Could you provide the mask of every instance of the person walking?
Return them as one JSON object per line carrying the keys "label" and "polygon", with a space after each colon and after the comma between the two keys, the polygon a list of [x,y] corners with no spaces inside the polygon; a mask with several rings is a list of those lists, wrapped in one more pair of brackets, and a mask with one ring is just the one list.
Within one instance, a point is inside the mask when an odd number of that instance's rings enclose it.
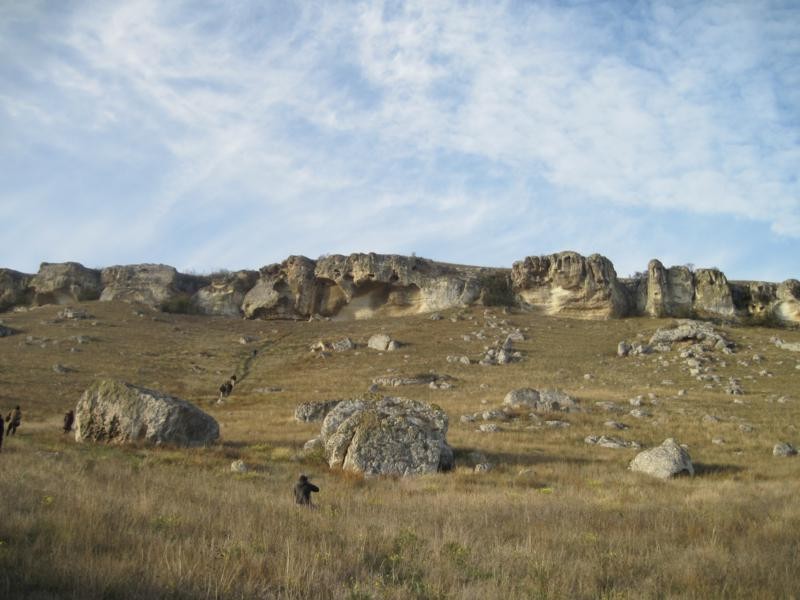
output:
{"label": "person walking", "polygon": [[68,433],[72,431],[72,427],[74,423],[74,418],[75,418],[73,410],[69,410],[64,416],[63,423],[63,433]]}
{"label": "person walking", "polygon": [[310,497],[312,492],[319,492],[319,488],[310,482],[305,474],[301,474],[297,482],[294,487],[294,496],[296,504],[313,508],[314,506]]}
{"label": "person walking", "polygon": [[6,420],[8,423],[8,427],[6,431],[6,435],[14,435],[17,429],[21,423],[22,414],[19,405],[18,405],[7,415]]}

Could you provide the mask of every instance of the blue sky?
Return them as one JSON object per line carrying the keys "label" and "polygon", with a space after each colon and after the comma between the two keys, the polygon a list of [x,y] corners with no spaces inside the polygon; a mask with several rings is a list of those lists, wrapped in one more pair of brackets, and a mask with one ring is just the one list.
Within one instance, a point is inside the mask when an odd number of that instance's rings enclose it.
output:
{"label": "blue sky", "polygon": [[584,2],[271,2],[0,0],[0,265],[34,273],[40,262],[75,260],[91,266],[161,261],[185,270],[256,268],[289,256],[364,251],[411,254],[457,263],[504,266],[528,256],[570,249],[609,256],[621,276],[646,268],[649,259],[722,268],[731,279],[800,277],[800,9],[798,2]]}

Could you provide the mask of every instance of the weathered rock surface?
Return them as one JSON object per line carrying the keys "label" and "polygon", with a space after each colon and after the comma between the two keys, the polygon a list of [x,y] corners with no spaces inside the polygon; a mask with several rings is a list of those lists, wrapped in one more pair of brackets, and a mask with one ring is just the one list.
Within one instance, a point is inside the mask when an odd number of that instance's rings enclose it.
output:
{"label": "weathered rock surface", "polygon": [[257,271],[241,271],[209,277],[182,274],[167,265],[130,265],[109,267],[99,272],[74,263],[44,264],[37,275],[30,275],[0,268],[0,311],[19,305],[65,303],[95,299],[136,301],[165,310],[266,319],[277,318],[305,319],[318,316],[346,319],[407,315],[478,304],[535,307],[552,314],[582,318],[604,318],[634,316],[725,318],[759,323],[800,323],[800,282],[791,278],[780,284],[754,281],[730,282],[719,269],[691,269],[685,266],[666,267],[657,260],[651,261],[646,272],[629,279],[619,279],[610,260],[597,254],[584,257],[572,251],[543,256],[531,256],[515,263],[511,270],[447,264],[411,256],[370,254],[333,255],[314,260],[301,256],[291,256],[279,264],[268,265]]}
{"label": "weathered rock surface", "polygon": [[328,400],[330,401],[305,402],[298,405],[295,410],[294,416],[295,420],[302,422],[309,422],[322,421],[332,409],[336,407],[342,400]]}
{"label": "weathered rock surface", "polygon": [[[173,267],[159,264],[141,264],[109,267],[102,270],[101,275],[103,289],[100,301],[120,300],[130,302],[138,302],[157,308],[172,309],[174,304],[183,300],[188,308],[191,296],[200,288],[208,284],[208,279],[204,278],[181,274]],[[173,307],[177,310],[178,306]]]}
{"label": "weathered rock surface", "polygon": [[87,268],[78,263],[72,262],[65,263],[42,263],[39,272],[29,281],[32,292],[32,301],[33,305],[65,304],[99,299],[102,291],[101,275],[99,270]]}
{"label": "weathered rock surface", "polygon": [[31,293],[29,287],[29,283],[33,276],[9,269],[0,268],[0,311],[3,311],[14,306],[18,305],[29,304]]}
{"label": "weathered rock surface", "polygon": [[585,438],[584,442],[589,445],[595,445],[601,447],[613,449],[623,449],[632,448],[636,449],[641,448],[641,444],[634,441],[628,441],[618,437],[602,435],[590,435]]}
{"label": "weathered rock surface", "polygon": [[453,466],[453,453],[446,440],[448,421],[447,415],[438,407],[417,401],[393,397],[384,397],[380,400],[360,399],[343,401],[330,411],[323,422],[320,438],[325,448],[325,456],[330,466],[363,473],[367,475],[397,475],[402,476],[429,473],[441,470],[450,470]]}
{"label": "weathered rock surface", "polygon": [[544,390],[540,391],[530,388],[520,388],[507,393],[503,401],[503,405],[512,408],[524,408],[536,411],[563,411],[568,412],[577,408],[577,401],[566,393],[556,390]]}
{"label": "weathered rock surface", "polygon": [[10,336],[19,333],[18,331],[12,328],[2,325],[0,325],[0,338]]}
{"label": "weathered rock surface", "polygon": [[258,277],[258,271],[242,270],[213,277],[208,285],[199,289],[191,298],[190,302],[194,312],[210,315],[233,316],[241,316],[244,299],[247,293],[254,287]]}
{"label": "weathered rock surface", "polygon": [[636,455],[629,465],[630,470],[647,474],[659,478],[666,479],[681,473],[687,473],[694,476],[694,468],[689,453],[672,438],[667,438],[660,446],[643,451]]}
{"label": "weathered rock surface", "polygon": [[117,443],[145,442],[153,444],[164,443],[185,446],[207,445],[219,438],[219,426],[213,418],[188,402],[153,390],[113,380],[99,380],[92,384],[84,393],[78,403],[75,412],[76,440]]}
{"label": "weathered rock surface", "polygon": [[618,280],[612,262],[597,253],[586,258],[575,252],[562,252],[547,256],[531,256],[513,264],[511,278],[514,292],[523,304],[543,309],[547,314],[603,319],[626,316],[629,312],[628,292]]}
{"label": "weathered rock surface", "polygon": [[391,337],[385,334],[374,334],[369,338],[367,346],[372,349],[379,351],[387,351],[392,341]]}
{"label": "weathered rock surface", "polygon": [[798,453],[795,447],[787,442],[783,442],[776,444],[773,448],[773,456],[783,457],[794,456]]}

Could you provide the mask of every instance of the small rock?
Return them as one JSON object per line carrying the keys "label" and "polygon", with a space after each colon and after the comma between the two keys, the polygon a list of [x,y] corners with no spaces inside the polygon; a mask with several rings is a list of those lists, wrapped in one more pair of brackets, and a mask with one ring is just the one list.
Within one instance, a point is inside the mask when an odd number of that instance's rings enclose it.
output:
{"label": "small rock", "polygon": [[477,473],[485,473],[491,471],[493,467],[490,463],[484,463],[479,463],[475,465],[474,472]]}
{"label": "small rock", "polygon": [[640,409],[632,409],[628,414],[636,418],[642,418],[651,417],[650,413],[644,410]]}
{"label": "small rock", "polygon": [[489,433],[499,432],[500,430],[499,426],[493,423],[487,424],[481,424],[479,427],[479,431]]}
{"label": "small rock", "polygon": [[249,344],[254,342],[257,341],[257,338],[248,335],[244,335],[239,338],[239,343],[243,345]]}
{"label": "small rock", "polygon": [[749,424],[740,424],[738,428],[742,433],[752,433],[754,430],[753,426]]}
{"label": "small rock", "polygon": [[625,341],[618,342],[617,351],[617,356],[622,357],[627,357],[631,350],[631,346]]}
{"label": "small rock", "polygon": [[246,464],[241,460],[236,460],[231,463],[230,468],[230,472],[241,473],[245,473],[249,470]]}
{"label": "small rock", "polygon": [[570,427],[570,423],[564,421],[558,420],[550,420],[543,422],[547,427],[554,428],[566,428]]}
{"label": "small rock", "polygon": [[797,451],[792,445],[787,442],[782,442],[777,444],[773,448],[773,456],[780,457],[785,457],[797,455]]}
{"label": "small rock", "polygon": [[678,389],[677,395],[681,397],[686,396],[687,396],[687,390],[683,389],[679,390]]}
{"label": "small rock", "polygon": [[375,350],[382,351],[386,351],[393,340],[389,336],[385,334],[375,334],[369,338],[368,343],[368,347]]}
{"label": "small rock", "polygon": [[712,424],[719,423],[720,419],[713,415],[707,414],[702,418],[702,422],[705,424]]}
{"label": "small rock", "polygon": [[642,406],[643,402],[643,397],[640,395],[630,399],[628,401],[631,406],[637,407]]}
{"label": "small rock", "polygon": [[348,337],[332,342],[332,347],[333,351],[338,352],[342,352],[354,349],[355,345],[353,341]]}
{"label": "small rock", "polygon": [[716,438],[712,438],[712,443],[716,445],[724,445],[725,443],[724,439],[723,438],[715,437]]}
{"label": "small rock", "polygon": [[614,421],[606,421],[603,425],[607,428],[619,430],[623,430],[628,429],[628,426],[620,422]]}

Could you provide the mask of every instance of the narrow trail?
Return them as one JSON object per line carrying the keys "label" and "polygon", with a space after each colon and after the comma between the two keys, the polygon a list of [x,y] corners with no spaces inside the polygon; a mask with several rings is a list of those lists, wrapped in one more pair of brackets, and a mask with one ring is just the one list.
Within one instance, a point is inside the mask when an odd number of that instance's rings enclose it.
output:
{"label": "narrow trail", "polygon": [[272,340],[268,340],[256,348],[249,348],[245,357],[241,360],[235,371],[237,379],[237,384],[239,384],[250,375],[251,367],[254,361],[270,349],[274,349],[278,344],[293,334],[290,331]]}

